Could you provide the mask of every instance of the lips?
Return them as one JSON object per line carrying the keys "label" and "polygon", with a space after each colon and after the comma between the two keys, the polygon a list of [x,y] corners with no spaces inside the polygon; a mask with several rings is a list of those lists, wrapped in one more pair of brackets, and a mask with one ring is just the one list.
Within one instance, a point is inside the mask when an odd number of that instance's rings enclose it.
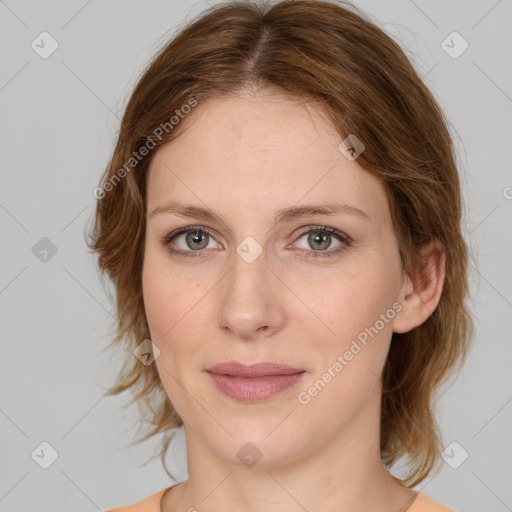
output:
{"label": "lips", "polygon": [[235,361],[226,362],[218,364],[208,369],[208,372],[221,375],[228,375],[238,377],[245,377],[249,378],[254,377],[260,377],[280,375],[291,375],[305,371],[303,368],[295,368],[285,365],[268,362],[256,363],[249,365],[245,365]]}
{"label": "lips", "polygon": [[236,400],[247,403],[264,401],[295,385],[305,373],[304,369],[292,367],[285,365],[266,362],[246,365],[234,361],[214,365],[207,371],[218,389],[227,396]]}

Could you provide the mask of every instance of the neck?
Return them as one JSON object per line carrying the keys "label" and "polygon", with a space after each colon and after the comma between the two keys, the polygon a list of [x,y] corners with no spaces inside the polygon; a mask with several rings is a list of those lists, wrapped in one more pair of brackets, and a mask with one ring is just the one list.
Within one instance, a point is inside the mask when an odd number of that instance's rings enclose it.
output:
{"label": "neck", "polygon": [[[197,432],[186,429],[189,478],[173,496],[178,510],[200,510],[204,512],[223,510],[227,512],[243,510],[247,512],[283,512],[291,510],[322,510],[326,512],[373,512],[377,510],[384,512],[406,511],[416,494],[400,484],[382,464],[380,449],[380,386],[376,385],[371,398],[342,432],[333,432],[329,438],[312,441],[317,446],[312,451],[283,463],[262,465],[257,463],[250,468],[222,458],[208,446]],[[175,510],[166,504],[165,510]]]}

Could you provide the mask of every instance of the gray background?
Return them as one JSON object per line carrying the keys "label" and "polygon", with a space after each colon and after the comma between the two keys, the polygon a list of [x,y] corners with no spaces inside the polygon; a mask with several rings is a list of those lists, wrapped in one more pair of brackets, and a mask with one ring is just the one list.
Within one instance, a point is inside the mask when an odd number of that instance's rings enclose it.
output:
{"label": "gray background", "polygon": [[[151,55],[172,36],[178,24],[202,11],[206,2],[138,1],[131,0],[47,2],[0,0],[0,29],[2,64],[0,72],[1,158],[0,215],[1,234],[0,307],[3,355],[0,359],[0,512],[94,511],[137,501],[171,484],[158,460],[141,466],[159,447],[159,437],[135,447],[127,447],[135,432],[136,407],[121,409],[129,397],[104,398],[119,365],[119,358],[104,351],[112,331],[111,287],[101,281],[83,240],[95,203],[92,193],[112,151],[123,108],[138,75]],[[403,46],[451,120],[468,206],[464,221],[465,233],[476,257],[471,272],[472,304],[476,325],[474,344],[462,374],[448,386],[437,408],[445,446],[457,441],[448,451],[451,465],[444,461],[441,473],[416,487],[437,500],[461,511],[512,511],[512,376],[512,271],[512,194],[511,151],[512,75],[510,67],[512,36],[511,0],[453,1],[356,1]],[[187,476],[182,430],[168,453],[169,466],[181,481]],[[58,452],[58,457],[48,469],[42,469],[30,455],[45,440]],[[449,56],[440,44],[455,30],[470,44],[459,58]],[[45,30],[59,43],[56,51],[44,60],[30,45]],[[58,252],[41,253],[47,243],[46,236]],[[462,47],[448,38],[453,52]],[[465,450],[470,455],[461,465]]]}

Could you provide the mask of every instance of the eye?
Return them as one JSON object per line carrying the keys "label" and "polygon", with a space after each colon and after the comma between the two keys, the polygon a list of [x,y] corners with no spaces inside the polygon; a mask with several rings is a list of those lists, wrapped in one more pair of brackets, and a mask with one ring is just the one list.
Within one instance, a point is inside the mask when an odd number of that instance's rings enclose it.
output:
{"label": "eye", "polygon": [[[314,226],[301,234],[299,241],[304,238],[305,246],[301,247],[305,250],[305,256],[314,258],[333,257],[351,245],[352,241],[348,236],[341,232],[329,227],[323,226]],[[332,247],[333,239],[339,243],[335,245],[333,250],[326,250]]]}
{"label": "eye", "polygon": [[[169,252],[186,257],[195,257],[202,256],[200,253],[204,252],[203,249],[211,249],[217,247],[214,243],[214,239],[210,231],[206,228],[202,226],[188,226],[190,227],[181,228],[175,231],[163,239],[162,243],[168,247]],[[171,245],[173,242],[179,249],[174,249]],[[213,246],[209,243],[213,243]]]}

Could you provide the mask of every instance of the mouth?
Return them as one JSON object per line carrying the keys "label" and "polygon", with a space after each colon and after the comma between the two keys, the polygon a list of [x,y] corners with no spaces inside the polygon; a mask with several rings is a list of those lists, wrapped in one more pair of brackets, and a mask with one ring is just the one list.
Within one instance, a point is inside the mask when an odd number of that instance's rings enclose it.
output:
{"label": "mouth", "polygon": [[216,365],[206,370],[220,391],[231,398],[245,403],[262,402],[296,385],[306,372],[304,368],[296,368],[285,365],[266,362],[247,365],[233,361]]}

